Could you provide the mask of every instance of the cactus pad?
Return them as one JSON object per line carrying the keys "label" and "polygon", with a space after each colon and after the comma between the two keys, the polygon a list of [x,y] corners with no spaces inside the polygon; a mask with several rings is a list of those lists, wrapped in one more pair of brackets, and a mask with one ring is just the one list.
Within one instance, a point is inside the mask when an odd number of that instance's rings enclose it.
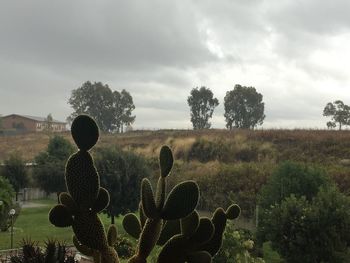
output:
{"label": "cactus pad", "polygon": [[171,149],[167,146],[163,146],[161,149],[159,158],[160,164],[160,166],[161,176],[164,177],[168,176],[172,168],[173,164],[173,157]]}
{"label": "cactus pad", "polygon": [[93,119],[87,115],[79,115],[79,116],[75,118],[71,126],[71,133],[74,140],[76,144],[81,151],[87,151],[93,147],[96,143],[98,139],[99,135],[99,131],[98,127]]}
{"label": "cactus pad", "polygon": [[194,210],[197,205],[199,198],[199,188],[197,184],[193,181],[185,181],[175,186],[169,194],[162,211],[162,218],[166,220],[172,220],[182,218],[187,216]]}
{"label": "cactus pad", "polygon": [[139,220],[135,214],[129,213],[130,214],[125,215],[122,222],[123,226],[123,227],[127,233],[136,239],[138,239],[142,230],[141,227],[141,225]]}

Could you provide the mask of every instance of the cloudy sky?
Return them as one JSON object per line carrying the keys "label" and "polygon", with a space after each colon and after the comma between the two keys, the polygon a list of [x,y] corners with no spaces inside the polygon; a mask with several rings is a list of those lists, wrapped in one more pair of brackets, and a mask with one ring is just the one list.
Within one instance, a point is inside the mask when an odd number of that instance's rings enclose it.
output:
{"label": "cloudy sky", "polygon": [[73,89],[80,87],[84,81],[101,81],[115,90],[127,89],[134,98],[136,119],[134,128],[191,128],[189,108],[186,101],[192,88],[206,86],[212,90],[220,103],[211,121],[214,128],[225,127],[223,104],[225,93],[237,84],[255,87],[264,97],[266,117],[263,128],[323,128],[327,119],[321,115],[325,103],[339,99],[350,105],[350,4],[349,0],[180,0],[172,1],[158,0],[98,1],[80,0],[70,1],[66,0],[54,1],[41,0],[15,1],[1,1],[0,16],[0,115],[16,113],[45,117],[50,112],[55,119],[64,120],[73,111],[67,103]]}

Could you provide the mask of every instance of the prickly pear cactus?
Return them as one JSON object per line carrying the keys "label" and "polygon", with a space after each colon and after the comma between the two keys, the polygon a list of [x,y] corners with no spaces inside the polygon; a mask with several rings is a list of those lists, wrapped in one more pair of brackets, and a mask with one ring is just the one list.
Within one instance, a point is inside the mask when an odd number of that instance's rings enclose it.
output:
{"label": "prickly pear cactus", "polygon": [[[171,234],[170,227],[171,223],[163,225],[164,221],[175,220],[185,217],[192,213],[197,205],[199,197],[199,189],[197,184],[192,181],[186,181],[179,184],[174,187],[166,197],[166,177],[170,174],[173,164],[173,156],[169,146],[162,146],[159,157],[160,169],[160,176],[158,180],[155,196],[149,179],[143,179],[141,187],[141,200],[139,212],[140,212],[140,221],[135,214],[128,214],[124,217],[123,224],[124,229],[132,236],[139,240],[138,243],[137,253],[128,262],[135,263],[147,262],[147,258],[160,238],[163,229],[167,229]],[[166,238],[164,233],[162,239]]]}
{"label": "prickly pear cactus", "polygon": [[[158,263],[205,263],[210,262],[221,246],[223,233],[228,219],[236,219],[240,213],[240,208],[236,205],[231,205],[226,211],[220,207],[215,211],[212,218],[199,217],[198,213],[195,209],[199,199],[199,187],[194,181],[187,181],[177,184],[167,195],[166,186],[166,178],[170,174],[173,164],[173,156],[169,147],[163,146],[159,154],[160,173],[155,194],[149,179],[143,179],[141,186],[141,199],[139,207],[139,218],[134,214],[128,214],[124,217],[123,226],[127,233],[139,241],[135,256],[129,259],[129,263],[146,263],[149,255],[156,245],[163,246],[158,258]],[[93,258],[96,263],[119,263],[118,255],[113,247],[117,239],[117,228],[112,224],[106,233],[103,225],[97,214],[109,205],[109,192],[100,186],[100,179],[89,151],[97,142],[99,135],[99,130],[93,119],[85,115],[80,115],[73,121],[71,129],[72,136],[79,150],[67,160],[65,177],[67,190],[59,195],[59,204],[52,208],[49,213],[49,221],[57,227],[72,227],[74,233],[73,242],[77,249],[82,253]]]}
{"label": "prickly pear cactus", "polygon": [[240,213],[240,208],[236,205],[231,205],[225,212],[222,208],[218,208],[211,219],[204,217],[200,218],[198,212],[194,211],[188,216],[180,220],[180,232],[169,239],[164,245],[159,255],[158,260],[159,263],[182,263],[186,262],[193,263],[207,263],[212,262],[212,257],[217,253],[221,246],[223,233],[226,225],[227,219],[236,219]]}
{"label": "prickly pear cactus", "polygon": [[108,191],[100,186],[100,179],[95,167],[89,151],[97,142],[99,135],[99,131],[95,121],[86,115],[80,115],[73,121],[71,129],[72,136],[79,149],[79,151],[72,155],[67,162],[66,166],[65,179],[68,192],[61,193],[59,197],[60,203],[51,209],[49,213],[49,219],[52,224],[58,227],[67,227],[71,226],[75,235],[73,239],[74,244],[81,253],[93,257],[95,262],[108,263],[115,263],[119,262],[117,254],[113,247],[116,240],[117,234],[115,226],[111,225],[106,233],[103,225],[97,214],[109,205],[109,195]]}

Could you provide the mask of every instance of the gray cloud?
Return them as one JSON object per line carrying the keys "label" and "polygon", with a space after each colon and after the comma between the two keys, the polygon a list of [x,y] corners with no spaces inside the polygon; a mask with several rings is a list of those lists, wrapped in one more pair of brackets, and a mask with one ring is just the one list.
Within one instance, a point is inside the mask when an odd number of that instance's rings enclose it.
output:
{"label": "gray cloud", "polygon": [[254,86],[263,94],[266,105],[266,116],[265,127],[291,127],[300,125],[323,127],[325,121],[321,115],[322,109],[329,100],[342,99],[350,105],[350,81],[347,70],[350,65],[350,49],[350,19],[347,13],[350,6],[347,0],[338,0],[330,2],[317,0],[303,1],[218,0],[166,1],[157,0],[145,1],[117,1],[107,0],[92,2],[79,0],[52,2],[40,0],[33,2],[20,2],[13,1],[2,3],[0,10],[0,79],[2,84],[0,88],[0,114],[9,114],[14,112],[33,115],[44,116],[51,112],[55,118],[64,120],[71,112],[67,101],[72,91],[88,80],[105,82],[114,90],[126,89],[132,94],[136,107],[136,128],[190,128],[189,111],[186,100],[192,88],[203,86],[210,87],[220,102],[212,120],[213,127],[224,128],[223,101],[226,91],[233,88],[235,84]]}

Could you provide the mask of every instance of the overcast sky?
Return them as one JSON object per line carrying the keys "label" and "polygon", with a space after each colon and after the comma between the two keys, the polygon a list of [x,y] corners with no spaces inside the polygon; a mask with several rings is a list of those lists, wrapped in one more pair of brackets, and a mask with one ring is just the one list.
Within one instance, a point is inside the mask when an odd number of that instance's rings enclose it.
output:
{"label": "overcast sky", "polygon": [[225,128],[223,101],[226,91],[233,89],[235,84],[255,87],[264,97],[266,117],[263,128],[324,128],[327,119],[321,115],[327,102],[339,99],[350,105],[350,0],[268,0],[178,0],[174,1],[156,0],[101,1],[75,0],[48,1],[44,0],[20,1],[1,1],[0,15],[0,115],[15,113],[46,117],[50,112],[55,119],[64,120],[73,111],[67,103],[73,89],[80,87],[84,81],[100,81],[110,86],[112,90],[128,90],[134,98],[136,119],[134,128],[191,128],[190,115],[187,99],[192,88],[205,86],[211,89],[220,102],[211,121],[214,128]]}

